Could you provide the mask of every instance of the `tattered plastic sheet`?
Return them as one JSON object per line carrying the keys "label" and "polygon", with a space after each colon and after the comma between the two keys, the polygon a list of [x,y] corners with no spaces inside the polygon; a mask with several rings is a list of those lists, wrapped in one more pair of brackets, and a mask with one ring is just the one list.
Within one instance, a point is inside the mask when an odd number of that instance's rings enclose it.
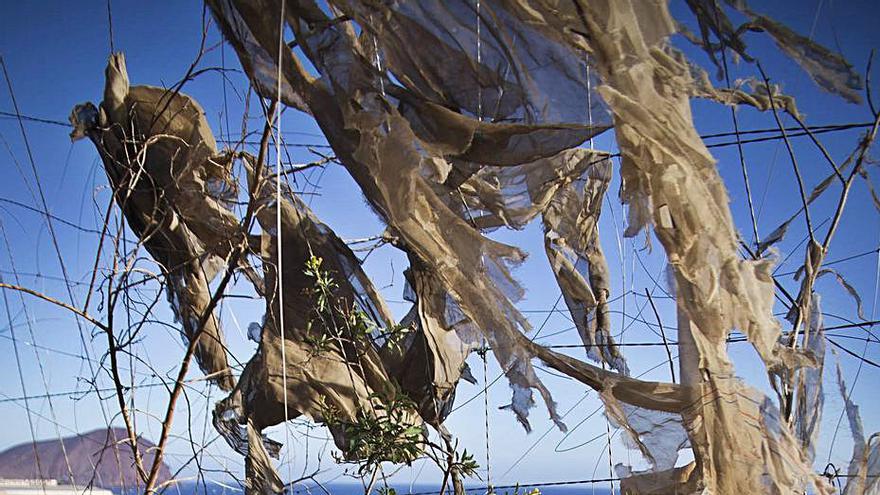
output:
{"label": "tattered plastic sheet", "polygon": [[[225,400],[230,408],[249,420],[257,431],[303,414],[320,422],[328,409],[353,422],[359,410],[370,405],[374,394],[387,396],[392,393],[389,377],[379,357],[377,345],[354,334],[347,321],[348,314],[324,315],[316,311],[316,279],[306,274],[309,261],[316,257],[333,281],[329,303],[347,312],[359,310],[368,316],[378,331],[389,329],[392,323],[389,311],[365,275],[351,250],[325,225],[317,220],[305,204],[285,187],[279,199],[270,180],[261,180],[258,189],[252,172],[249,177],[255,196],[257,219],[262,229],[260,254],[265,275],[266,311],[257,354],[248,362],[232,395]],[[347,449],[347,442],[334,431],[340,449]],[[275,224],[280,212],[280,233]],[[284,271],[278,274],[279,262]]]}
{"label": "tattered plastic sheet", "polygon": [[[862,101],[857,91],[863,88],[861,77],[842,56],[815,42],[810,38],[797,33],[786,26],[751,9],[745,0],[723,0],[725,4],[748,18],[748,22],[741,26],[734,26],[720,2],[716,0],[687,0],[687,4],[697,19],[701,32],[701,39],[700,43],[723,73],[719,55],[721,49],[729,48],[750,61],[742,34],[748,31],[762,31],[769,35],[784,54],[803,68],[818,85],[827,91],[835,93],[854,103]],[[722,40],[721,44],[709,42],[710,32]]]}
{"label": "tattered plastic sheet", "polygon": [[430,272],[424,269],[418,261],[412,260],[406,275],[406,290],[403,297],[413,303],[412,309],[400,324],[413,325],[416,331],[410,332],[397,349],[386,349],[385,361],[390,373],[400,385],[402,390],[418,405],[421,417],[430,424],[439,427],[451,411],[455,397],[456,387],[460,378],[476,383],[465,361],[471,352],[481,346],[482,334],[464,314],[450,294],[442,289]]}
{"label": "tattered plastic sheet", "polygon": [[825,356],[826,348],[824,326],[821,308],[821,297],[817,294],[812,295],[812,308],[810,314],[809,330],[804,337],[806,349],[813,353],[816,360],[816,365],[799,371],[800,375],[796,382],[797,387],[796,394],[797,401],[794,415],[793,430],[797,437],[805,454],[811,461],[815,459],[815,451],[819,433],[824,403],[823,378]]}
{"label": "tattered plastic sheet", "polygon": [[455,208],[459,195],[466,210],[460,215],[481,230],[486,231],[500,227],[521,228],[540,214],[545,234],[545,251],[566,303],[590,358],[627,374],[628,368],[610,333],[610,319],[607,313],[607,300],[610,294],[608,270],[598,233],[598,220],[606,190],[611,178],[612,166],[607,153],[579,148],[564,151],[552,157],[510,167],[490,166],[479,167],[455,190],[450,191],[450,202]]}
{"label": "tattered plastic sheet", "polygon": [[[113,54],[107,66],[104,99],[97,109],[90,102],[77,106],[71,114],[72,138],[89,137],[99,151],[117,203],[123,212],[129,225],[164,272],[168,286],[168,297],[177,320],[182,324],[185,343],[194,338],[211,299],[210,282],[225,265],[224,259],[229,253],[239,228],[239,219],[231,212],[230,203],[235,199],[236,189],[231,174],[229,157],[218,153],[213,135],[201,107],[188,96],[154,86],[130,86],[123,54]],[[225,390],[230,390],[234,382],[228,363],[225,343],[217,318],[208,314],[195,355],[203,371]]]}
{"label": "tattered plastic sheet", "polygon": [[843,491],[843,495],[875,495],[880,492],[880,434],[875,433],[866,439],[858,406],[851,399],[851,391],[847,389],[843,374],[838,363],[837,374],[838,390],[844,402],[845,411],[853,440],[853,453],[847,469],[847,481]]}
{"label": "tattered plastic sheet", "polygon": [[[558,41],[547,37],[507,9],[503,2],[475,2],[471,0],[366,2],[352,1],[333,2],[341,11],[350,15],[365,27],[362,43],[369,48],[374,39],[379,48],[379,65],[389,71],[406,88],[428,101],[491,121],[534,123],[564,122],[583,123],[589,112],[599,125],[610,121],[600,99],[587,100],[585,87],[596,86],[596,74],[590,72],[585,55]],[[424,48],[413,51],[414,45]]]}

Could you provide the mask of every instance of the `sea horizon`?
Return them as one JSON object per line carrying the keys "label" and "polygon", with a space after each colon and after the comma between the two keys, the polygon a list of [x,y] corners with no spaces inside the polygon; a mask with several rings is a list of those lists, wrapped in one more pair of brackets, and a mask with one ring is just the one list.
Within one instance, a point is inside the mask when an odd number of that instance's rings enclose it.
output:
{"label": "sea horizon", "polygon": [[[501,484],[493,488],[493,492],[499,495],[527,495],[537,488],[542,495],[571,495],[575,494],[598,495],[608,495],[612,491],[607,484],[591,483],[556,485],[544,485],[544,483],[520,484],[518,489],[516,484]],[[205,480],[205,482],[187,481],[178,483],[164,490],[164,495],[219,495],[243,493],[242,488],[226,481]],[[324,495],[328,492],[334,495],[359,495],[364,493],[364,487],[358,482],[333,482],[322,485],[310,484],[295,485],[291,495]],[[397,495],[421,495],[440,494],[440,482],[435,483],[389,483],[387,487],[394,490]],[[466,484],[465,489],[469,495],[481,495],[487,493],[486,485],[482,484]],[[375,494],[382,493],[386,485],[378,484],[371,491]],[[116,495],[133,495],[131,491],[124,491],[120,489],[111,489]],[[451,485],[443,493],[452,495]],[[615,485],[615,494],[619,491]]]}

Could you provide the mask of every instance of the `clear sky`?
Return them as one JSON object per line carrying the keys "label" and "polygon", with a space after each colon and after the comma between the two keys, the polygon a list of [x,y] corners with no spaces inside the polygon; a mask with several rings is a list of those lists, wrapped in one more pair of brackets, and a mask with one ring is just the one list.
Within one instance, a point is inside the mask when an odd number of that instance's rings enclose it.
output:
{"label": "clear sky", "polygon": [[[53,224],[76,299],[82,303],[94,258],[103,209],[111,197],[94,147],[86,141],[70,144],[67,127],[44,123],[24,123],[32,161],[17,121],[0,115],[0,218],[11,249],[0,243],[0,276],[14,282],[13,261],[23,284],[68,302],[59,261],[44,219],[31,209],[42,209],[34,174],[36,169],[50,212],[58,218]],[[109,391],[97,399],[86,382],[95,370],[100,388],[110,385],[100,359],[106,344],[104,337],[55,308],[7,291],[4,311],[0,313],[0,449],[32,439],[29,416],[38,440],[117,423],[115,402]],[[0,47],[21,113],[63,122],[75,103],[100,100],[109,43],[106,2],[3,2],[0,6]],[[495,484],[604,477],[608,472],[605,421],[596,398],[578,383],[540,371],[566,416],[569,434],[554,430],[541,403],[532,412],[533,433],[526,435],[509,412],[497,410],[511,399],[504,378],[492,383],[488,399],[491,476]],[[184,75],[199,47],[203,8],[198,3],[116,1],[112,5],[114,47],[125,52],[132,84],[172,85]],[[603,245],[612,271],[614,328],[624,342],[657,342],[655,319],[643,295],[646,288],[654,294],[667,330],[674,327],[674,307],[664,295],[664,255],[655,239],[653,251],[644,247],[644,238],[621,239],[624,211],[615,197],[619,182],[614,178],[600,225]],[[840,51],[863,73],[870,49],[880,45],[876,24],[880,7],[876,1],[753,2],[753,7]],[[877,268],[878,218],[864,181],[858,182],[828,260],[859,256],[834,266],[862,295],[867,319],[874,319]],[[383,229],[342,167],[333,165],[298,176],[297,187],[322,219],[347,240],[378,235]],[[540,228],[534,224],[520,232],[500,232],[493,236],[523,247],[533,255],[515,274],[529,290],[521,305],[546,343],[576,343],[577,335],[566,315],[551,311],[559,295],[543,253]],[[800,202],[785,147],[779,142],[748,144],[745,149],[760,233],[766,235],[797,209]],[[747,38],[772,79],[797,98],[799,108],[813,125],[870,121],[867,107],[851,105],[820,90],[758,33]],[[227,81],[215,70],[186,85],[184,90],[203,105],[216,135],[240,132],[247,81],[240,72],[227,72]],[[173,470],[193,454],[187,437],[211,440],[215,435],[206,418],[221,394],[195,383],[176,422],[168,462]],[[456,411],[448,419],[449,428],[486,471],[485,409],[480,387],[464,383],[459,387]],[[290,430],[293,447],[280,471],[287,478],[322,469],[319,479],[331,479],[341,472],[330,457],[324,429],[299,426]],[[184,347],[174,329],[154,324],[136,346],[145,363],[133,363],[136,384],[156,383],[152,373],[170,374]],[[839,359],[861,409],[867,433],[880,429],[880,399],[873,392],[880,370],[843,354]],[[409,306],[402,301],[404,257],[389,246],[371,253],[364,265],[398,316]],[[262,316],[262,302],[230,298],[221,311],[231,350],[242,363],[251,356],[255,345],[244,336],[248,324]],[[736,147],[712,148],[728,188],[736,222],[747,239],[752,233]],[[850,297],[829,277],[818,284],[829,326],[858,318]],[[663,381],[670,377],[661,348],[625,348],[633,374]],[[827,373],[826,404],[817,468],[825,465],[842,404],[831,374]],[[729,109],[704,102],[693,103],[698,130],[706,134],[733,130]],[[809,189],[828,174],[827,165],[805,137],[792,140]],[[325,144],[315,123],[290,109],[281,124],[289,143]],[[799,266],[805,229],[797,220],[779,249],[780,273],[792,272]],[[208,52],[199,66],[241,69],[232,49],[221,47],[218,29],[208,25]],[[767,379],[748,344],[731,344],[739,375],[765,389]],[[242,473],[242,460],[219,440],[204,452],[203,464]],[[833,157],[841,162],[857,142],[860,130],[824,134],[822,139]],[[161,386],[137,389],[137,407],[156,414],[167,398]],[[814,223],[826,229],[839,190],[836,186],[812,208]],[[829,458],[838,466],[846,465],[851,451],[845,419]],[[772,115],[742,109],[738,114],[743,130],[774,127]],[[420,462],[399,472],[400,481],[437,479],[437,470]],[[839,338],[850,349],[878,362],[880,347],[859,340]],[[611,445],[613,462],[638,463],[638,456],[615,438]],[[157,423],[143,413],[138,422],[148,439],[158,437]],[[11,95],[4,81],[0,85],[0,111],[13,112]],[[24,379],[23,391],[15,359],[11,331],[15,331]],[[294,161],[307,162],[315,158],[303,148],[290,148]],[[595,148],[614,149],[612,132],[595,139]],[[753,66],[741,64],[732,69],[735,77],[756,76]],[[470,363],[476,377],[483,380],[483,365],[475,356]],[[677,44],[704,65],[707,59],[677,39]],[[21,397],[45,395],[47,391],[58,396],[29,399],[30,416]],[[163,299],[157,311],[159,319],[171,320]],[[781,278],[791,292],[798,286],[789,274]],[[497,365],[488,363],[489,382],[499,375]],[[683,2],[673,1],[673,12],[684,12]],[[862,330],[846,330],[849,336],[864,338]],[[285,435],[277,428],[272,435],[282,441]],[[829,372],[837,359],[828,353]],[[84,358],[83,340],[91,358]]]}

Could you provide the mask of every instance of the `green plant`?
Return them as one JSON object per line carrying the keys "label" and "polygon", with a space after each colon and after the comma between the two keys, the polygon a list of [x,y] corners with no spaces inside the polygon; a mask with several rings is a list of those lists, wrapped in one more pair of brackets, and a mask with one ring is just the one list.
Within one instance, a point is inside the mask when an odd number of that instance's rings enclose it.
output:
{"label": "green plant", "polygon": [[[342,434],[347,443],[344,458],[337,460],[358,462],[360,475],[375,471],[382,462],[402,463],[409,464],[421,454],[426,435],[423,427],[411,424],[418,418],[417,408],[412,400],[395,387],[388,393],[374,393],[370,395],[366,404],[359,405],[353,420],[342,413],[336,407],[321,400],[322,418],[331,430]],[[313,255],[306,263],[305,274],[314,280],[313,296],[314,300],[313,316],[309,321],[305,341],[311,345],[315,354],[330,350],[334,346],[338,346],[347,354],[351,348],[357,355],[348,355],[347,360],[357,359],[367,346],[374,346],[374,336],[379,333],[376,323],[354,303],[348,303],[335,295],[339,287],[329,271],[323,268],[323,260]],[[410,327],[397,325],[385,330],[386,345],[398,345]]]}
{"label": "green plant", "polygon": [[[444,449],[430,442],[424,426],[412,424],[419,416],[416,404],[394,384],[388,392],[371,394],[365,404],[359,405],[353,418],[339,410],[335,405],[326,403],[323,397],[319,399],[322,420],[336,434],[345,439],[344,455],[336,457],[337,462],[353,462],[358,464],[358,475],[371,475],[370,488],[383,462],[408,465],[424,453],[459,484],[462,477],[478,476],[476,471],[479,467],[472,454],[464,450],[460,453],[450,444]],[[307,261],[304,273],[314,280],[312,295],[314,299],[313,315],[309,320],[304,340],[312,346],[312,353],[317,354],[337,348],[346,353],[353,351],[355,355],[348,354],[346,360],[358,359],[368,346],[375,346],[380,338],[386,351],[399,352],[406,337],[414,328],[407,325],[394,325],[380,332],[375,322],[354,303],[347,303],[335,293],[340,288],[329,271],[323,268],[323,259],[313,256]],[[392,487],[379,488],[380,495],[397,495]],[[432,453],[436,449],[443,453],[442,458]]]}
{"label": "green plant", "polygon": [[460,455],[456,452],[453,453],[453,461],[450,466],[450,470],[453,471],[453,470],[461,475],[468,477],[477,476],[476,471],[479,467],[472,454],[469,453],[465,448]]}
{"label": "green plant", "polygon": [[336,459],[341,462],[359,462],[359,474],[363,475],[374,471],[383,462],[409,465],[421,454],[425,441],[426,433],[423,427],[411,423],[417,416],[415,405],[409,398],[396,391],[391,397],[386,398],[374,393],[370,397],[370,405],[366,407],[359,407],[354,421],[345,421],[337,411],[330,407],[324,414],[324,421],[331,428],[342,432],[347,442],[347,447],[344,459]]}
{"label": "green plant", "polygon": [[394,325],[381,332],[374,321],[354,302],[348,303],[335,295],[339,287],[329,271],[323,268],[323,259],[313,255],[306,262],[305,274],[314,279],[314,287],[311,291],[314,301],[313,315],[307,322],[307,332],[303,340],[313,347],[313,354],[318,354],[330,349],[331,342],[374,345],[376,338],[384,338],[384,346],[393,349],[399,349],[400,344],[412,328],[405,325]]}

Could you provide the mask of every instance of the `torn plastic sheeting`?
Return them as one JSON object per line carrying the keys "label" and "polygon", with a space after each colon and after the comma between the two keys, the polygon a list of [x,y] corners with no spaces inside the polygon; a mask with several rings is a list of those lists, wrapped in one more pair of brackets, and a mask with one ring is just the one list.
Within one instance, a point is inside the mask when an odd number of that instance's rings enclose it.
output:
{"label": "torn plastic sheeting", "polygon": [[847,469],[847,482],[843,491],[843,495],[863,495],[880,493],[880,434],[875,433],[866,440],[863,426],[858,406],[852,401],[843,376],[839,361],[836,366],[838,390],[844,402],[844,407],[853,440],[853,449],[852,456]]}
{"label": "torn plastic sheeting", "polygon": [[607,363],[613,368],[628,374],[626,362],[616,347],[610,332],[606,301],[610,293],[607,264],[601,248],[597,226],[602,202],[613,169],[607,153],[584,149],[570,149],[551,157],[512,167],[479,167],[455,190],[449,191],[451,205],[456,206],[459,196],[467,209],[461,216],[483,231],[503,226],[521,229],[540,213],[545,231],[545,249],[565,301],[590,356],[594,360]]}
{"label": "torn plastic sheeting", "polygon": [[418,260],[411,260],[410,268],[406,272],[407,282],[414,306],[404,321],[412,321],[416,328],[397,349],[387,349],[385,362],[390,375],[394,377],[404,393],[418,405],[421,417],[430,424],[439,427],[451,411],[458,382],[467,368],[466,359],[473,350],[479,348],[482,335],[462,313],[452,297],[440,287],[430,272],[420,267]]}
{"label": "torn plastic sheeting", "polygon": [[[168,298],[177,320],[182,324],[185,342],[194,338],[211,299],[210,282],[225,265],[225,260],[239,231],[239,222],[229,208],[236,192],[231,175],[229,157],[218,154],[214,138],[201,107],[188,96],[153,86],[130,86],[124,56],[118,53],[111,55],[106,71],[104,98],[98,111],[87,112],[92,103],[77,106],[71,114],[72,137],[88,136],[98,149],[117,201],[129,225],[161,268],[168,282]],[[205,322],[195,355],[203,371],[225,390],[230,390],[234,383],[228,364],[224,338],[216,317],[211,313]],[[93,120],[79,120],[85,116]]]}
{"label": "torn plastic sheeting", "polygon": [[[397,167],[409,163],[417,164],[423,159],[412,146],[415,139],[402,117],[390,117],[387,125],[392,131],[385,137],[379,131],[383,125],[362,127],[361,141],[354,160],[363,164],[373,162],[380,184],[396,184],[394,190],[387,189],[371,199],[380,205],[377,209],[384,213],[389,226],[401,239],[404,248],[432,270],[436,278],[454,298],[465,314],[485,335],[505,369],[510,369],[509,373],[519,373],[520,384],[533,383],[529,364],[514,371],[514,360],[523,359],[511,344],[509,335],[520,332],[520,328],[527,328],[525,319],[516,311],[509,296],[516,296],[521,291],[506,271],[509,262],[516,263],[523,258],[519,251],[484,238],[463,219],[447,208],[446,203],[420,175],[416,168],[406,172]],[[517,414],[524,419],[525,411],[519,409]],[[418,219],[435,219],[429,224]],[[494,270],[496,277],[489,276]]]}
{"label": "torn plastic sheeting", "polygon": [[[266,313],[258,352],[247,365],[234,394],[243,400],[244,416],[250,418],[258,431],[304,413],[316,421],[322,421],[325,408],[331,407],[353,422],[359,408],[371,403],[373,394],[387,394],[391,383],[379,358],[376,347],[371,341],[359,342],[342,319],[345,315],[334,315],[328,320],[314,313],[315,303],[313,296],[315,280],[306,274],[308,261],[314,256],[322,259],[322,267],[334,281],[331,303],[352,312],[357,306],[382,328],[390,328],[393,321],[385,305],[363,273],[353,253],[331,230],[317,220],[305,204],[286,190],[278,202],[270,183],[263,179],[252,200],[257,202],[257,219],[263,229],[262,257],[268,294],[279,294],[281,283],[280,297],[268,297]],[[317,348],[315,343],[323,337],[330,337],[327,348]],[[279,247],[284,270],[281,281],[277,270]],[[281,232],[276,231],[277,208],[281,208]],[[340,448],[344,450],[347,445],[338,438]],[[251,172],[248,179],[253,183],[256,179]],[[286,352],[282,363],[282,345]]]}
{"label": "torn plastic sheeting", "polygon": [[801,118],[793,97],[783,94],[780,87],[774,84],[767,85],[763,82],[752,79],[736,80],[731,88],[715,88],[709,80],[708,74],[702,69],[690,64],[693,80],[694,78],[693,96],[710,100],[730,106],[747,105],[761,111],[769,111],[775,109],[781,109],[793,116]]}
{"label": "torn plastic sheeting", "polygon": [[793,425],[793,429],[808,459],[814,460],[824,402],[823,381],[823,376],[826,346],[825,340],[824,325],[819,294],[812,294],[812,308],[810,313],[809,332],[804,335],[804,347],[814,354],[816,358],[816,366],[797,371],[799,375],[796,381],[796,405]]}
{"label": "torn plastic sheeting", "polygon": [[387,86],[387,95],[397,100],[399,113],[407,119],[413,131],[431,152],[440,156],[454,157],[486,165],[513,166],[555,155],[560,152],[578,145],[609,128],[609,124],[598,121],[591,125],[576,121],[572,123],[543,122],[533,123],[484,121],[459,113],[437,104],[423,100],[405,89],[395,86]]}
{"label": "torn plastic sheeting", "polygon": [[610,284],[607,263],[601,245],[598,228],[598,221],[605,193],[612,174],[612,165],[609,158],[601,160],[592,160],[582,176],[574,181],[563,183],[548,203],[542,214],[545,236],[545,250],[567,306],[589,357],[598,362],[603,362],[624,374],[629,374],[628,367],[611,334],[607,302],[610,295]]}
{"label": "torn plastic sheeting", "polygon": [[620,492],[624,495],[666,495],[672,493],[679,493],[683,494],[700,493],[698,486],[698,479],[694,474],[696,465],[692,462],[683,466],[664,471],[633,472],[625,467],[620,465],[616,466],[616,474],[621,478],[620,485]]}
{"label": "torn plastic sheeting", "polygon": [[[279,87],[277,57],[277,44],[274,40],[278,39],[278,24],[269,25],[264,22],[262,12],[250,9],[246,3],[239,4],[229,0],[212,0],[208,3],[214,12],[220,28],[235,50],[257,93],[266,98],[275,98]],[[280,100],[286,105],[308,113],[308,108],[299,92],[292,86],[291,81],[295,79],[288,71],[293,60],[287,57],[282,65],[280,86],[281,92]],[[274,12],[280,12],[280,4],[275,6]],[[252,29],[251,24],[258,28]]]}
{"label": "torn plastic sheeting", "polygon": [[681,413],[688,405],[687,391],[680,385],[668,383],[637,380],[622,374],[602,369],[569,356],[553,351],[530,340],[524,335],[517,336],[517,343],[549,367],[575,379],[595,390],[609,395],[618,401],[651,410]]}
{"label": "torn plastic sheeting", "polygon": [[[363,410],[381,414],[376,401],[394,394],[394,383],[388,375],[371,336],[355,336],[344,320],[349,314],[316,315],[315,279],[307,275],[307,262],[315,257],[321,258],[321,267],[333,281],[327,303],[343,312],[362,311],[379,332],[389,329],[394,324],[384,302],[361,269],[353,253],[335,233],[317,219],[307,206],[285,186],[280,197],[276,195],[265,171],[257,188],[254,158],[244,155],[258,221],[263,230],[260,249],[268,292],[266,314],[262,327],[258,351],[247,364],[234,391],[216,406],[214,424],[230,445],[241,452],[243,425],[247,425],[249,444],[246,460],[252,482],[271,492],[278,476],[264,452],[265,439],[255,448],[251,434],[303,414],[318,422],[327,422],[336,444],[347,458],[353,456],[344,424],[355,422]],[[412,425],[421,421],[413,414],[405,419]],[[285,269],[279,281],[278,262]],[[281,231],[275,227],[280,212]],[[333,421],[329,423],[326,414],[333,414]]]}
{"label": "torn plastic sheeting", "polygon": [[[373,3],[343,0],[333,3],[367,29],[363,36],[377,43],[381,54],[381,66],[389,71],[408,89],[427,101],[492,121],[516,121],[526,123],[583,123],[588,113],[592,113],[596,123],[608,125],[610,119],[599,98],[587,98],[588,76],[595,82],[596,75],[589,72],[586,54],[544,34],[508,9],[504,2],[482,1],[478,12],[475,2],[467,0],[408,2],[398,1]],[[422,46],[421,50],[411,50],[412,46]]]}
{"label": "torn plastic sheeting", "polygon": [[[727,487],[735,486],[747,493],[790,493],[789,486],[799,490],[810,489],[811,493],[828,494],[834,492],[824,480],[816,475],[793,435],[780,419],[778,410],[763,394],[745,385],[735,377],[701,383],[693,392],[690,406],[685,408],[682,415],[664,415],[649,411],[634,413],[630,405],[619,411],[609,410],[609,417],[616,421],[623,417],[628,421],[622,425],[638,435],[640,449],[653,464],[654,469],[633,472],[627,466],[617,465],[617,473],[622,476],[621,487],[622,493],[693,493],[722,479]],[[706,421],[722,425],[730,431],[734,441],[741,447],[735,455],[730,447],[713,447],[715,459],[711,466],[700,466],[701,457],[685,466],[672,468],[678,450],[687,446],[679,430],[682,418],[692,440],[706,441],[705,430],[716,426],[703,425]],[[721,408],[704,409],[705,405],[713,403],[713,396],[722,397]]]}
{"label": "torn plastic sheeting", "polygon": [[[572,114],[570,119],[556,119],[550,116],[543,120],[534,119],[521,122],[485,122],[445,108],[388,82],[388,93],[401,101],[401,114],[406,116],[427,147],[445,147],[448,153],[461,154],[464,159],[489,163],[498,160],[505,164],[516,164],[555,154],[567,147],[571,147],[608,128],[608,115],[596,109],[593,126],[585,125],[587,110]],[[327,18],[315,3],[288,4],[285,12],[289,19],[295,19],[295,14],[301,15],[320,30],[324,28],[333,35],[309,33],[301,47],[318,67],[323,78],[316,80],[307,73],[289,49],[282,50],[284,87],[281,100],[295,108],[324,106],[315,101],[307,102],[310,97],[348,91],[355,84],[369,83],[374,91],[380,91],[380,76],[376,76],[372,59],[360,50],[367,50],[362,43],[353,52],[361,56],[342,52],[348,43],[356,43],[354,32],[344,23]],[[225,35],[230,39],[245,67],[264,66],[268,60],[275,69],[268,68],[263,71],[274,76],[278,70],[268,53],[277,54],[278,23],[267,19],[280,15],[280,2],[268,1],[253,3],[228,0],[214,0],[210,5]],[[571,83],[569,75],[562,72],[554,74],[553,85],[529,88],[532,92],[540,91],[550,95],[560,94],[562,86]],[[566,109],[574,108],[571,101],[560,98],[555,104]],[[347,41],[338,47],[332,37],[343,33]],[[286,88],[288,83],[297,100],[291,104]],[[586,104],[588,99],[585,88],[578,100]],[[594,105],[601,105],[599,98],[593,98]],[[331,48],[336,55],[326,55]],[[326,115],[325,119],[339,117]],[[413,45],[405,45],[407,51]],[[271,92],[263,95],[273,97]]]}
{"label": "torn plastic sheeting", "polygon": [[662,471],[672,469],[675,465],[681,450],[690,446],[687,432],[684,427],[681,414],[656,411],[640,408],[626,404],[622,404],[625,423],[617,426],[625,428],[630,435],[624,438],[624,443],[629,447],[638,449],[651,464],[653,471]]}
{"label": "torn plastic sheeting", "polygon": [[734,27],[722,6],[715,0],[688,0],[687,4],[696,17],[701,31],[703,48],[709,54],[722,74],[724,70],[715,54],[719,51],[719,44],[712,44],[709,40],[710,31],[723,41],[720,45],[720,49],[727,47],[750,60],[741,34],[750,31],[764,31],[771,37],[782,52],[800,65],[805,72],[824,90],[838,94],[853,103],[859,103],[861,99],[857,91],[862,88],[861,78],[853,68],[842,56],[777,22],[750,9],[744,0],[724,0],[725,4],[747,17],[749,21],[741,26]]}
{"label": "torn plastic sheeting", "polygon": [[247,449],[245,471],[245,488],[247,494],[275,494],[284,492],[285,486],[270,460],[264,445],[264,440],[257,429],[249,422],[246,426]]}
{"label": "torn plastic sheeting", "polygon": [[[570,187],[587,187],[590,179],[595,180],[588,185],[593,185],[596,180],[607,182],[610,168],[607,163],[607,153],[579,148],[571,148],[549,157],[513,166],[487,166],[471,165],[477,169],[459,187],[468,209],[463,218],[471,220],[483,231],[503,226],[519,229],[547,210],[553,202],[569,184],[578,183]],[[581,203],[564,205],[574,216],[580,212]],[[458,189],[448,192],[455,200],[459,197]],[[555,218],[559,216],[560,204],[554,206]]]}
{"label": "torn plastic sheeting", "polygon": [[707,381],[701,382],[692,399],[692,406],[684,411],[683,417],[698,464],[701,468],[703,485],[720,487],[716,493],[787,493],[809,489],[818,494],[832,494],[833,490],[826,480],[815,473],[810,460],[802,449],[798,440],[781,418],[775,405],[760,392],[744,384],[738,378],[716,376]]}
{"label": "torn plastic sheeting", "polygon": [[[796,366],[804,361],[779,346],[779,324],[772,316],[773,288],[768,261],[751,262],[740,260],[727,195],[712,159],[693,127],[687,88],[691,85],[690,71],[680,55],[665,50],[667,36],[675,29],[664,2],[583,2],[578,29],[585,29],[593,43],[596,65],[604,84],[597,89],[614,115],[616,132],[622,156],[623,201],[630,204],[629,234],[633,234],[652,221],[675,271],[680,303],[694,324],[693,336],[699,356],[700,387],[691,390],[703,390],[690,401],[694,404],[684,415],[703,485],[715,493],[735,493],[765,491],[768,483],[777,491],[797,490],[809,481],[821,485],[784,426],[773,436],[759,413],[762,398],[729,378],[732,369],[723,344],[731,329],[740,328],[749,338],[769,367]],[[756,456],[762,445],[772,445],[775,461]],[[787,470],[764,473],[753,465],[785,465]],[[751,408],[757,421],[745,421]],[[733,431],[744,434],[734,442],[730,435]],[[662,220],[662,205],[672,222]],[[681,370],[694,375],[699,370]]]}

